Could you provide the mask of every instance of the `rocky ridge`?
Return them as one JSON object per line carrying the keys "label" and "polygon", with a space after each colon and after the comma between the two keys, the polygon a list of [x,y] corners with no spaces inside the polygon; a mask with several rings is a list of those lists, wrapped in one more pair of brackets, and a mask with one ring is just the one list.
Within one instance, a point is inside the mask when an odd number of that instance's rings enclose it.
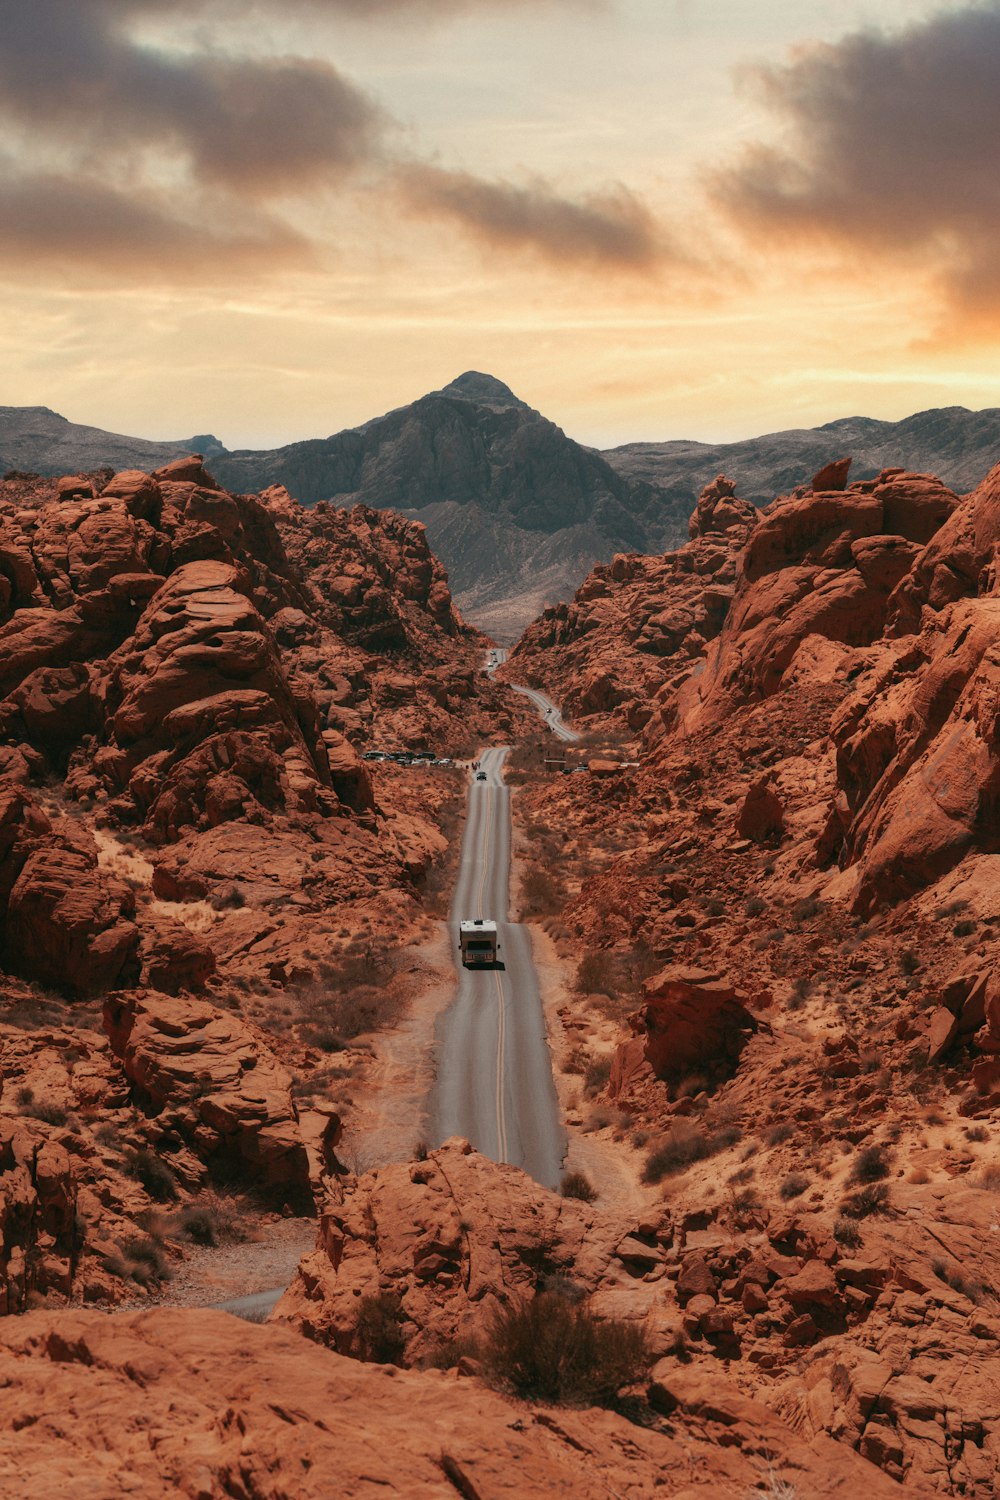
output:
{"label": "rocky ridge", "polygon": [[156,1248],[149,1217],[178,1215],[187,1201],[251,1183],[267,1205],[310,1212],[323,1173],[331,1168],[340,1126],[336,1105],[312,1100],[307,1081],[331,1048],[345,1050],[403,996],[392,974],[391,949],[421,928],[423,886],[448,849],[440,823],[461,793],[458,771],[379,771],[361,758],[367,746],[462,753],[484,736],[511,731],[521,710],[478,671],[483,640],[455,614],[446,578],[419,525],[362,508],[302,510],[282,490],[251,498],[224,491],[198,458],[186,457],[152,473],[99,471],[49,482],[21,475],[0,484],[0,936],[3,948],[1,1120],[7,1134],[0,1201],[6,1308],[15,1312],[51,1296],[104,1301],[153,1287],[176,1247]]}

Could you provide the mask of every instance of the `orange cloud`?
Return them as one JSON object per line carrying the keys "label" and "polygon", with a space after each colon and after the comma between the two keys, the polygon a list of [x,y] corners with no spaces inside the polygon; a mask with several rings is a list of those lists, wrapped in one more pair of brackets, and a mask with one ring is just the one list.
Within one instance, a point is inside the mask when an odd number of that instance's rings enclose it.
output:
{"label": "orange cloud", "polygon": [[996,170],[996,142],[1000,134],[1000,6],[971,4],[895,33],[865,32],[810,50],[789,66],[762,71],[757,76],[769,102],[780,115],[791,145],[754,145],[735,166],[714,180],[715,199],[746,229],[782,236],[819,237],[856,254],[881,256],[927,267],[936,275],[948,307],[963,320],[1000,316],[1000,178]]}

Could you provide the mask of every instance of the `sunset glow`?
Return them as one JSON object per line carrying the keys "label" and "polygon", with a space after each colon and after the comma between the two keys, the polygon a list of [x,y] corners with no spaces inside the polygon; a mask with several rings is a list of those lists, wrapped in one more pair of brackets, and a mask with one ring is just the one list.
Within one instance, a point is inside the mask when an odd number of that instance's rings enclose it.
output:
{"label": "sunset glow", "polygon": [[227,446],[262,446],[333,432],[438,388],[467,367],[491,371],[580,440],[604,447],[637,438],[730,438],[857,413],[892,419],[932,405],[1000,405],[1000,196],[993,163],[999,118],[1000,6],[867,0],[836,6],[780,0],[761,11],[741,0],[480,0],[300,0],[237,6],[222,0],[0,0],[0,223],[0,350],[5,405],[49,405],[73,420],[156,438],[213,430]]}

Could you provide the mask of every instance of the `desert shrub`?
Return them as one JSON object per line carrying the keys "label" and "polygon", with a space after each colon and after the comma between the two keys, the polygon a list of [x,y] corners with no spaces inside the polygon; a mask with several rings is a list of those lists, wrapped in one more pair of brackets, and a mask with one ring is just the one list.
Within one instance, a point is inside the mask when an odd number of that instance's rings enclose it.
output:
{"label": "desert shrub", "polygon": [[843,1216],[853,1219],[859,1219],[887,1211],[889,1201],[889,1191],[884,1183],[874,1183],[864,1187],[844,1201],[839,1208]]}
{"label": "desert shrub", "polygon": [[565,1198],[575,1199],[589,1203],[593,1203],[596,1199],[598,1194],[584,1174],[576,1171],[567,1173],[563,1176],[560,1188],[561,1195]]}
{"label": "desert shrub", "polygon": [[918,972],[921,966],[919,958],[915,952],[908,948],[901,951],[899,957],[899,966],[901,971],[904,975],[911,976]]}
{"label": "desert shrub", "polygon": [[877,1145],[871,1145],[863,1148],[856,1159],[851,1172],[851,1181],[861,1183],[871,1183],[883,1180],[889,1175],[890,1169],[889,1155],[884,1147]]}
{"label": "desert shrub", "polygon": [[655,1184],[670,1176],[677,1175],[696,1162],[710,1157],[732,1145],[740,1138],[740,1130],[735,1125],[714,1133],[707,1133],[699,1127],[680,1120],[657,1143],[647,1157],[642,1176],[645,1183]]}
{"label": "desert shrub", "polygon": [[384,1364],[398,1363],[405,1350],[405,1339],[402,1329],[405,1314],[400,1297],[392,1292],[383,1292],[361,1298],[355,1326],[355,1340],[359,1357],[364,1360]]}
{"label": "desert shrub", "polygon": [[754,896],[747,899],[744,905],[745,914],[749,917],[756,917],[762,915],[767,909],[767,905],[766,901],[759,897]]}
{"label": "desert shrub", "polygon": [[779,1187],[779,1194],[782,1199],[787,1201],[801,1196],[810,1187],[810,1178],[802,1172],[791,1172],[782,1182]]}
{"label": "desert shrub", "polygon": [[603,950],[591,950],[584,953],[579,963],[575,979],[575,988],[579,993],[604,994],[613,999],[617,992],[617,985],[611,956]]}
{"label": "desert shrub", "polygon": [[793,920],[799,923],[810,920],[819,914],[822,909],[822,904],[816,897],[808,897],[796,901],[791,908],[791,915]]}
{"label": "desert shrub", "polygon": [[522,902],[527,915],[549,915],[560,911],[564,903],[564,894],[556,880],[549,872],[542,868],[534,866],[524,875],[521,886]]}
{"label": "desert shrub", "polygon": [[193,1202],[178,1213],[173,1221],[173,1227],[194,1243],[203,1246],[215,1247],[223,1243],[239,1243],[247,1240],[248,1234],[240,1214],[222,1200],[214,1199]]}
{"label": "desert shrub", "polygon": [[168,1279],[170,1275],[169,1266],[161,1245],[152,1236],[133,1236],[123,1243],[122,1254],[126,1264],[127,1275],[142,1286]]}
{"label": "desert shrub", "polygon": [[67,1125],[69,1117],[66,1109],[62,1106],[52,1102],[42,1101],[30,1102],[24,1109],[24,1113],[28,1116],[56,1127],[63,1127]]}
{"label": "desert shrub", "polygon": [[988,1289],[983,1282],[967,1277],[957,1268],[950,1267],[942,1259],[934,1259],[931,1264],[931,1268],[936,1276],[955,1291],[977,1304],[983,1302],[988,1294]]}
{"label": "desert shrub", "polygon": [[31,1105],[34,1099],[34,1093],[30,1086],[25,1085],[20,1087],[15,1091],[14,1096],[15,1103],[21,1108]]}
{"label": "desert shrub", "polygon": [[992,1164],[984,1168],[978,1179],[978,1184],[983,1190],[996,1192],[1000,1191],[1000,1165]]}
{"label": "desert shrub", "polygon": [[767,1127],[762,1134],[766,1145],[772,1148],[787,1141],[794,1135],[794,1130],[790,1122],[780,1122]]}
{"label": "desert shrub", "polygon": [[968,905],[968,901],[960,898],[951,902],[940,908],[937,914],[940,919],[946,919],[959,913],[967,909]]}
{"label": "desert shrub", "polygon": [[966,1139],[971,1142],[981,1143],[990,1140],[990,1132],[986,1126],[975,1126],[965,1130]]}
{"label": "desert shrub", "polygon": [[612,1067],[612,1059],[607,1056],[596,1058],[589,1063],[584,1074],[584,1090],[587,1097],[593,1098],[605,1088],[609,1081]]}
{"label": "desert shrub", "polygon": [[960,938],[972,936],[976,932],[978,923],[973,919],[969,918],[964,918],[954,924],[952,931],[954,937]]}
{"label": "desert shrub", "polygon": [[174,1201],[178,1195],[177,1179],[169,1166],[160,1156],[145,1147],[129,1154],[126,1160],[125,1168],[129,1175],[139,1181],[152,1198],[159,1202]]}
{"label": "desert shrub", "polygon": [[834,1225],[833,1234],[835,1240],[840,1244],[848,1248],[858,1248],[863,1244],[863,1239],[857,1224],[848,1218],[838,1217]]}
{"label": "desert shrub", "polygon": [[724,915],[727,909],[725,903],[717,898],[711,898],[704,904],[704,911],[707,916],[712,917],[720,917]]}
{"label": "desert shrub", "polygon": [[555,1404],[580,1405],[609,1404],[622,1387],[640,1380],[649,1368],[650,1355],[641,1327],[613,1320],[599,1321],[582,1305],[550,1291],[496,1313],[482,1346],[483,1367],[492,1382],[521,1396]]}

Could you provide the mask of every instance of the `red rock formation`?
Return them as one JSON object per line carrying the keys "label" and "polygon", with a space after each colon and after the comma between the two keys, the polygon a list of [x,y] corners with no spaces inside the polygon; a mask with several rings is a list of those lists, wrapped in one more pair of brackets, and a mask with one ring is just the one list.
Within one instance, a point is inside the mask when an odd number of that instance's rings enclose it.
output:
{"label": "red rock formation", "polygon": [[8,1396],[0,1413],[0,1485],[45,1499],[68,1490],[102,1496],[127,1492],[139,1500],[158,1500],[169,1491],[215,1498],[242,1492],[264,1499],[328,1500],[332,1492],[361,1497],[395,1494],[414,1500],[438,1500],[449,1494],[492,1496],[506,1492],[534,1500],[562,1493],[587,1500],[662,1493],[688,1497],[750,1492],[761,1475],[761,1451],[803,1500],[825,1500],[862,1491],[874,1500],[887,1500],[898,1488],[846,1447],[822,1438],[807,1441],[724,1382],[716,1381],[712,1401],[697,1402],[694,1382],[664,1371],[657,1384],[673,1379],[674,1420],[666,1431],[647,1430],[607,1411],[554,1411],[506,1400],[475,1381],[436,1371],[401,1371],[347,1360],[277,1327],[258,1328],[213,1311],[159,1310],[110,1318],[88,1313],[35,1314],[6,1326],[0,1339],[0,1380]]}
{"label": "red rock formation", "polygon": [[735,989],[718,974],[673,965],[645,982],[643,989],[644,1007],[630,1020],[637,1037],[618,1048],[610,1088],[614,1095],[637,1077],[640,1057],[659,1079],[679,1081],[691,1075],[724,1076],[734,1070],[748,1038],[756,1031],[758,1022],[738,997]]}
{"label": "red rock formation", "polygon": [[291,1078],[239,1019],[198,1000],[140,991],[113,995],[104,1006],[104,1022],[113,1053],[120,1058],[136,1098],[147,1113],[161,1118],[164,1141],[179,1138],[194,1146],[204,1161],[224,1156],[241,1166],[251,1181],[280,1200],[302,1205],[310,1198],[308,1163],[290,1093]]}

